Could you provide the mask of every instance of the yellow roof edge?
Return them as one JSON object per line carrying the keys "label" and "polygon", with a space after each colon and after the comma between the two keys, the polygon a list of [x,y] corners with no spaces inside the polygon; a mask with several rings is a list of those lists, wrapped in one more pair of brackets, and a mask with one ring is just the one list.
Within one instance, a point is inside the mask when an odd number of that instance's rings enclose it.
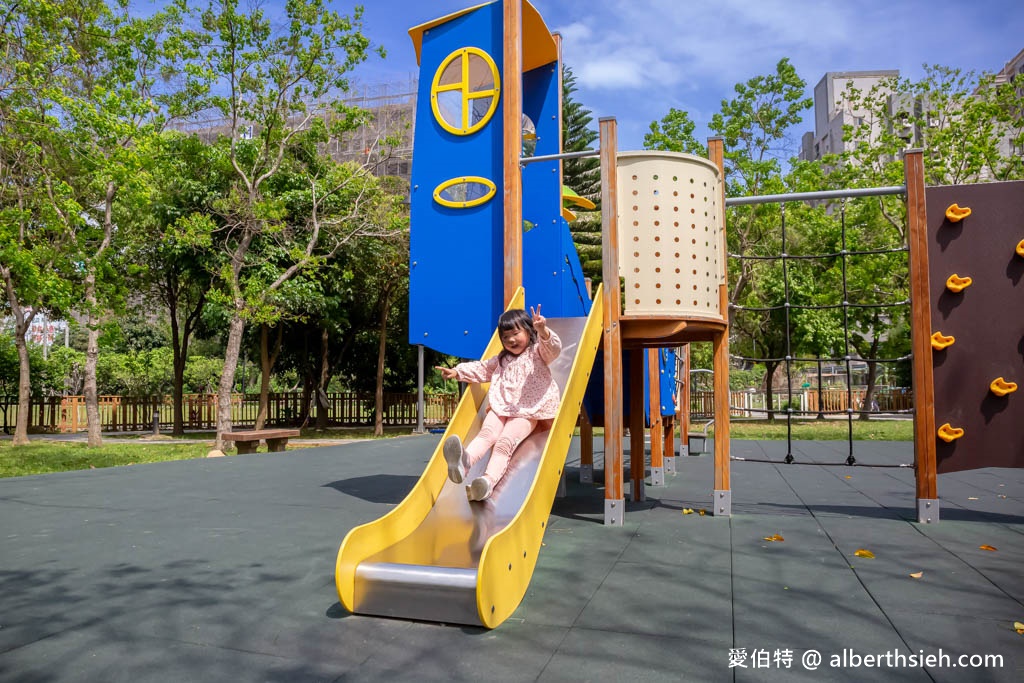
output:
{"label": "yellow roof edge", "polygon": [[[557,48],[551,34],[539,13],[528,0],[523,0],[523,71],[526,72],[557,60]],[[434,27],[441,25],[496,1],[492,0],[444,16],[409,29],[408,33],[413,41],[417,64],[421,62],[422,39],[425,32]]]}

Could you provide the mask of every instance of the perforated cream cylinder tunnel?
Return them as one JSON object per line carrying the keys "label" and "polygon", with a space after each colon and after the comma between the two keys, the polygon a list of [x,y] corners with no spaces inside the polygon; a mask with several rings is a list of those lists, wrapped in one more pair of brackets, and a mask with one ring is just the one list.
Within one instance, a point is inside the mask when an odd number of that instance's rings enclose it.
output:
{"label": "perforated cream cylinder tunnel", "polygon": [[720,230],[719,171],[711,161],[693,155],[670,152],[644,151],[617,154],[619,259],[620,274],[624,279],[624,315],[723,320],[719,292],[724,270]]}

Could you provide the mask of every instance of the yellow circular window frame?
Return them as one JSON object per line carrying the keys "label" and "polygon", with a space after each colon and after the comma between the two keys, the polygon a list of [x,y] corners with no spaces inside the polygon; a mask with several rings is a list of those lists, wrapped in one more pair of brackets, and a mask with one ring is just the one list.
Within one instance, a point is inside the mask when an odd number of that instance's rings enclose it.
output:
{"label": "yellow circular window frame", "polygon": [[[497,107],[500,90],[500,78],[497,66],[489,54],[479,48],[465,47],[454,51],[445,58],[436,71],[431,88],[431,107],[436,120],[447,131],[456,135],[468,135],[479,130],[488,123]],[[452,126],[441,114],[438,102],[438,93],[460,90],[461,99],[460,127]],[[490,69],[494,85],[491,89],[470,91],[470,55],[480,57]],[[491,103],[485,115],[477,123],[469,124],[471,113],[470,101],[491,96]],[[440,81],[448,66],[458,58],[462,59],[461,80],[456,83],[441,85]]]}
{"label": "yellow circular window frame", "polygon": [[[434,200],[441,205],[453,208],[469,208],[483,204],[490,200],[496,193],[496,184],[489,179],[477,176],[464,176],[450,179],[442,183],[436,187],[433,193]],[[441,193],[451,187],[466,183],[474,183],[481,184],[487,187],[487,192],[482,196],[466,201],[454,201],[443,197]]]}

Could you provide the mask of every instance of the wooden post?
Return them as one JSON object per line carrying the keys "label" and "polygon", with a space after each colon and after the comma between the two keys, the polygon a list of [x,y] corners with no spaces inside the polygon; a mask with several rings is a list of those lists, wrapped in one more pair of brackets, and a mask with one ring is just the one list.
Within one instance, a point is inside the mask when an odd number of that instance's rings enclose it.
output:
{"label": "wooden post", "polygon": [[593,483],[593,426],[585,406],[581,405],[579,417],[580,439],[580,483]]}
{"label": "wooden post", "polygon": [[646,471],[644,438],[645,434],[643,377],[644,353],[643,349],[631,349],[629,353],[630,391],[629,401],[630,407],[630,464],[632,500],[638,502],[646,499],[644,487]]}
{"label": "wooden post", "polygon": [[619,319],[621,314],[621,293],[618,263],[617,185],[617,126],[614,118],[606,117],[599,120],[602,191],[602,265],[604,318],[603,343],[604,383],[604,426],[605,524],[622,526],[624,512],[622,435],[623,427],[622,390],[622,345]]}
{"label": "wooden post", "polygon": [[720,311],[727,323],[724,331],[716,334],[713,340],[714,418],[715,422],[714,443],[714,476],[713,515],[731,516],[729,413],[729,343],[728,319],[729,315],[726,261],[727,249],[725,227],[725,198],[724,141],[720,136],[708,140],[709,158],[719,169],[719,185],[718,202],[720,237],[720,274],[719,289]]}
{"label": "wooden post", "polygon": [[681,450],[681,455],[689,455],[690,408],[691,393],[690,370],[690,345],[686,343],[683,347],[683,361],[682,368],[683,382],[678,413],[680,416],[680,425],[681,443],[683,447]]}
{"label": "wooden post", "polygon": [[508,306],[516,291],[522,285],[522,184],[520,160],[522,145],[522,0],[503,0],[504,28],[503,100],[504,164],[504,307]]}
{"label": "wooden post", "polygon": [[934,380],[930,338],[932,331],[929,280],[929,265],[926,204],[924,178],[923,151],[916,149],[906,151],[904,158],[907,214],[907,235],[909,255],[912,349],[912,375],[915,405],[914,418],[914,444],[916,475],[916,493],[919,523],[939,522],[939,502],[937,494],[936,435],[934,408]]}
{"label": "wooden post", "polygon": [[651,486],[661,486],[665,485],[664,472],[665,474],[663,447],[664,443],[663,424],[661,406],[661,378],[659,358],[661,352],[657,349],[647,349],[649,398],[648,405],[650,417],[651,465]]}

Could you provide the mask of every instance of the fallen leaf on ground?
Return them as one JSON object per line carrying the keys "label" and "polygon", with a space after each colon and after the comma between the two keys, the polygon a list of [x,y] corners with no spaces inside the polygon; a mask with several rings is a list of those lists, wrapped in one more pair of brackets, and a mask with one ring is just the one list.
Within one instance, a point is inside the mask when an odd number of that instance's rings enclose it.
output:
{"label": "fallen leaf on ground", "polygon": [[988,551],[993,552],[997,551],[997,548],[987,544],[986,544],[979,546],[979,549]]}
{"label": "fallen leaf on ground", "polygon": [[968,500],[980,500],[978,499],[980,498],[971,496],[972,497],[968,497]]}
{"label": "fallen leaf on ground", "polygon": [[923,575],[923,571],[917,571],[919,572],[911,573],[909,576],[916,579],[920,579]]}
{"label": "fallen leaf on ground", "polygon": [[844,479],[852,479],[852,475],[845,475]]}
{"label": "fallen leaf on ground", "polygon": [[783,542],[784,538],[778,534],[773,534],[775,535],[764,537],[763,540],[771,542]]}
{"label": "fallen leaf on ground", "polygon": [[1014,628],[1018,634],[1020,634],[1024,635],[1024,623],[1020,622],[1014,622]]}
{"label": "fallen leaf on ground", "polygon": [[701,509],[697,512],[700,516],[704,516],[706,514],[706,510],[705,509]]}
{"label": "fallen leaf on ground", "polygon": [[694,510],[690,508],[685,508],[682,510],[682,514],[686,515],[695,513],[694,512]]}
{"label": "fallen leaf on ground", "polygon": [[1002,499],[1006,499],[1007,497],[1007,495],[1003,494],[998,494],[998,497]]}
{"label": "fallen leaf on ground", "polygon": [[865,549],[858,549],[854,552],[855,556],[867,558],[871,559],[875,558],[874,553],[869,550]]}

